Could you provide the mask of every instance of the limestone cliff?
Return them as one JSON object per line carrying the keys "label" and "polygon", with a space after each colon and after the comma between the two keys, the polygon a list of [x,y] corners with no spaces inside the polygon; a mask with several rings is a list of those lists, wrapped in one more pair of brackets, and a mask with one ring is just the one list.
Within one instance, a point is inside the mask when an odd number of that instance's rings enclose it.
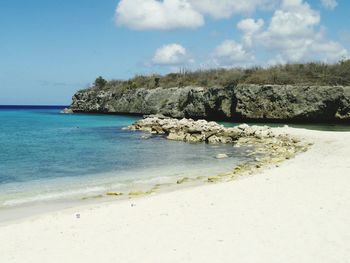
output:
{"label": "limestone cliff", "polygon": [[302,122],[335,121],[350,121],[350,87],[312,86],[252,85],[243,84],[232,87],[222,88],[214,87],[208,88],[194,87],[172,88],[165,89],[161,88],[151,89],[140,88],[123,91],[118,90],[90,89],[79,91],[73,97],[71,108],[74,112],[101,113],[155,114],[161,114],[172,117],[179,118],[185,117],[190,118],[202,118],[218,120],[226,120],[247,121],[251,120],[266,121],[298,121]]}

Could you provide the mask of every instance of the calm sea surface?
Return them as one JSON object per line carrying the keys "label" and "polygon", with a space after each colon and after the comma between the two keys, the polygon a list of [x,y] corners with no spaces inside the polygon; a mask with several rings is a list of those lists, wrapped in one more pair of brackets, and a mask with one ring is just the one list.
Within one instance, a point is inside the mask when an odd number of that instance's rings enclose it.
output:
{"label": "calm sea surface", "polygon": [[[79,200],[98,195],[104,194],[108,191],[126,191],[145,189],[157,183],[164,183],[173,182],[182,177],[192,177],[214,175],[218,173],[232,170],[239,163],[251,160],[247,156],[248,148],[235,148],[230,145],[222,145],[190,144],[166,140],[161,137],[142,138],[145,134],[141,132],[133,132],[121,129],[137,121],[138,117],[111,115],[61,114],[63,107],[16,107],[0,106],[0,209],[35,204],[50,204],[50,202]],[[349,125],[302,125],[301,127],[314,129],[343,131],[350,130]],[[214,157],[220,153],[227,153],[230,158],[218,160]],[[228,126],[236,125],[231,123],[224,123]]]}
{"label": "calm sea surface", "polygon": [[[62,107],[0,107],[0,208],[27,205],[40,202],[46,204],[51,201],[64,200],[73,200],[113,191],[137,190],[143,186],[172,181],[184,176],[193,177],[215,174],[233,169],[235,165],[249,159],[246,155],[246,149],[237,149],[229,145],[218,146],[202,144],[190,144],[166,140],[160,137],[153,137],[149,139],[142,139],[143,133],[130,131],[121,129],[136,121],[138,117],[107,115],[61,114]],[[214,158],[219,153],[227,153],[231,158],[220,160]]]}

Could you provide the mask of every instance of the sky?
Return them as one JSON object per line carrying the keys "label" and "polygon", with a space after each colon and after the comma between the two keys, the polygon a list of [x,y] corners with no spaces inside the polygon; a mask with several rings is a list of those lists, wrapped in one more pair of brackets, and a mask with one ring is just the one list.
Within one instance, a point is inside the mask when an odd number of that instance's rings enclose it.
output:
{"label": "sky", "polygon": [[344,0],[247,0],[243,1],[227,0],[55,0],[0,0],[0,105],[68,105],[75,91],[88,87],[98,75],[108,79],[126,79],[138,74],[145,74],[177,72],[182,68],[191,70],[224,67],[246,67],[258,65],[263,67],[278,64],[316,61],[333,63],[350,57],[350,27],[349,23],[350,1]]}

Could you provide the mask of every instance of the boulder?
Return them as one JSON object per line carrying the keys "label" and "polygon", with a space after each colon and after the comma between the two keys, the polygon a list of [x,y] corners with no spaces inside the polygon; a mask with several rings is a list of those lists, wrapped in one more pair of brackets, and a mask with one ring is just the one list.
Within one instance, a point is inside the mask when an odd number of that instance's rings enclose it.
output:
{"label": "boulder", "polygon": [[182,132],[179,132],[173,131],[169,133],[167,137],[167,139],[171,140],[180,141],[184,141],[186,136],[186,134]]}
{"label": "boulder", "polygon": [[204,142],[205,140],[205,136],[204,134],[200,134],[196,133],[197,134],[192,134],[188,133],[185,137],[184,141],[191,143],[195,143]]}
{"label": "boulder", "polygon": [[217,154],[216,157],[216,159],[222,159],[230,157],[226,154]]}
{"label": "boulder", "polygon": [[65,108],[63,111],[64,114],[72,114],[73,112],[73,110],[69,108]]}

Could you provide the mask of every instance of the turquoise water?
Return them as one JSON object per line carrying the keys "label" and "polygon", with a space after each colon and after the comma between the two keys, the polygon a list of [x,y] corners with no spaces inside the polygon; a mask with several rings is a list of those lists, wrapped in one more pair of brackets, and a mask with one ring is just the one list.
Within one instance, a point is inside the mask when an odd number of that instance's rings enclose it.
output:
{"label": "turquoise water", "polygon": [[[107,191],[116,190],[138,189],[151,184],[173,181],[179,177],[209,175],[230,170],[238,163],[248,159],[246,155],[246,149],[237,149],[230,145],[212,146],[204,144],[190,144],[165,140],[161,137],[141,138],[145,134],[122,129],[139,118],[135,117],[123,116],[71,114],[60,114],[62,108],[58,107],[28,108],[0,108],[0,208],[22,205],[41,202],[46,204],[51,201],[64,200],[71,200],[103,193]],[[221,160],[214,158],[219,153],[227,153],[231,158]]]}
{"label": "turquoise water", "polygon": [[[63,202],[80,200],[84,198],[104,194],[108,191],[126,191],[147,189],[157,183],[174,183],[178,178],[187,177],[207,176],[231,170],[234,166],[242,162],[250,160],[247,155],[248,148],[235,148],[230,145],[222,145],[190,144],[166,140],[162,137],[156,136],[146,139],[142,137],[150,135],[139,132],[133,132],[123,129],[140,117],[108,115],[61,114],[63,107],[0,107],[0,209],[35,204],[50,204],[54,202]],[[303,125],[298,127],[314,129],[344,131],[349,130],[349,125],[326,125]],[[230,158],[219,160],[214,157],[220,153],[227,153]],[[232,123],[224,123],[228,126],[237,125]]]}

